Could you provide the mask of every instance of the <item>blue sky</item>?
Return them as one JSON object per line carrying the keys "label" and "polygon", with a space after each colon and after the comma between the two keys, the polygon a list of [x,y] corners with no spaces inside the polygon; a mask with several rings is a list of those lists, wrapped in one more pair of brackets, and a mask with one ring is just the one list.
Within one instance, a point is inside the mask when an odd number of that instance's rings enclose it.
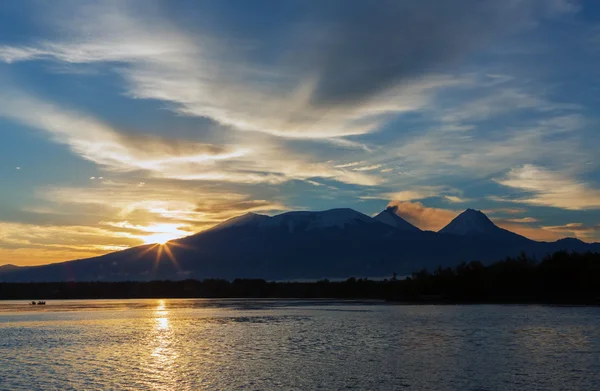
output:
{"label": "blue sky", "polygon": [[484,210],[497,224],[535,239],[552,240],[571,235],[586,241],[600,241],[600,175],[598,158],[600,93],[600,4],[594,1],[543,0],[291,1],[101,1],[0,2],[0,177],[5,189],[0,194],[0,263],[37,264],[83,257],[197,232],[230,217],[250,211],[271,214],[293,209],[319,210],[336,207],[349,207],[374,215],[391,202],[399,205],[400,214],[423,229],[438,229],[467,207]]}

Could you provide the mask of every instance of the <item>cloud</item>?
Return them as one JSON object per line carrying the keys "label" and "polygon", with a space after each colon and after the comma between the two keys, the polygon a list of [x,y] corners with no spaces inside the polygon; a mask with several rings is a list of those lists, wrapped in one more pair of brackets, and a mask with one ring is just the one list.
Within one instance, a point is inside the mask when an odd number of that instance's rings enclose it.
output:
{"label": "cloud", "polygon": [[527,226],[520,223],[512,223],[502,220],[493,221],[500,227],[521,235],[533,240],[540,241],[555,241],[560,239],[565,236],[558,233],[547,230],[543,227],[535,226]]}
{"label": "cloud", "polygon": [[[523,110],[531,110],[539,112],[548,112],[565,109],[568,110],[578,109],[579,106],[572,104],[558,103],[552,102],[540,97],[529,94],[518,88],[504,87],[506,88],[494,88],[494,93],[471,101],[467,103],[453,108],[442,114],[441,119],[444,122],[454,124],[455,129],[466,130],[471,130],[458,124],[466,121],[471,122],[479,122],[509,112],[517,112]],[[580,117],[573,115],[569,116],[555,118],[551,121],[542,121],[539,125],[551,125],[557,127],[580,127]]]}
{"label": "cloud", "polygon": [[452,203],[464,203],[472,201],[471,199],[459,197],[460,196],[449,195],[445,195],[444,198],[448,201]]}
{"label": "cloud", "polygon": [[131,233],[118,230],[87,226],[75,225],[46,225],[5,222],[0,222],[0,259],[7,260],[14,264],[25,265],[35,265],[94,256],[140,244],[140,240]]}
{"label": "cloud", "polygon": [[377,199],[390,199],[396,201],[409,201],[418,200],[431,197],[437,197],[442,192],[446,190],[446,188],[442,186],[413,186],[408,190],[404,190],[396,192],[391,192],[383,193],[376,197],[362,197],[366,199],[370,198]]}
{"label": "cloud", "polygon": [[121,172],[143,171],[153,177],[185,180],[218,181],[241,183],[282,183],[293,179],[304,180],[315,177],[327,178],[347,183],[371,186],[381,183],[381,178],[347,170],[316,161],[305,153],[294,152],[276,139],[261,138],[256,140],[240,139],[237,146],[208,144],[187,140],[145,135],[132,135],[113,128],[92,117],[64,109],[22,93],[5,91],[0,93],[0,117],[5,117],[48,133],[56,142],[68,145],[75,153],[109,170]]}
{"label": "cloud", "polygon": [[413,185],[415,186],[403,185],[408,190],[403,190],[396,192],[385,192],[375,195],[366,195],[359,197],[364,200],[373,199],[377,199],[381,200],[385,199],[397,201],[411,201],[434,197],[440,197],[454,203],[461,203],[471,201],[468,199],[457,196],[451,194],[459,192],[455,189],[453,189],[446,186],[437,186]]}
{"label": "cloud", "polygon": [[357,162],[353,162],[337,165],[334,167],[339,168],[347,168],[356,166],[362,164],[366,163],[365,162],[359,161]]}
{"label": "cloud", "polygon": [[157,223],[179,224],[186,226],[189,232],[195,232],[227,219],[250,211],[257,212],[279,211],[288,210],[286,206],[279,202],[254,199],[247,195],[234,192],[226,192],[219,188],[209,189],[193,186],[178,186],[172,183],[167,184],[141,187],[134,183],[120,182],[122,183],[110,183],[95,187],[47,187],[38,192],[37,197],[69,210],[73,208],[91,208],[97,215],[114,216],[135,225],[140,226]]}
{"label": "cloud", "polygon": [[581,239],[586,240],[600,240],[600,224],[590,225],[585,224],[581,223],[570,223],[560,226],[544,226],[543,228],[546,230],[558,233],[564,235],[574,236]]}
{"label": "cloud", "polygon": [[438,231],[445,226],[461,212],[451,210],[428,207],[419,202],[395,201],[390,201],[387,207],[396,207],[396,213],[402,218],[424,230]]}
{"label": "cloud", "polygon": [[[134,98],[159,100],[171,103],[174,110],[182,114],[210,118],[219,123],[241,130],[263,132],[286,137],[330,138],[373,132],[393,114],[423,109],[437,91],[455,83],[451,78],[435,76],[438,68],[462,60],[473,50],[494,39],[529,28],[541,19],[575,11],[563,1],[528,0],[516,2],[506,2],[471,0],[403,2],[386,0],[375,6],[369,2],[349,2],[341,1],[311,2],[302,7],[303,20],[299,20],[294,6],[272,18],[264,16],[261,29],[252,28],[243,21],[221,15],[220,23],[201,23],[218,17],[199,3],[194,11],[196,26],[164,18],[168,10],[144,3],[142,7],[133,7],[131,3],[73,4],[58,8],[54,15],[60,23],[49,38],[27,45],[0,45],[0,58],[8,63],[37,60],[74,64],[106,63],[125,79],[127,93]],[[273,47],[290,48],[266,60],[258,54]],[[255,5],[240,3],[238,13]]]}
{"label": "cloud", "polygon": [[522,208],[497,208],[493,209],[485,210],[483,212],[487,214],[510,214],[508,215],[522,214],[527,212],[527,210]]}
{"label": "cloud", "polygon": [[499,201],[522,203],[533,205],[548,206],[571,210],[575,210],[596,209],[600,208],[600,190],[590,187],[587,183],[577,180],[559,172],[552,171],[530,164],[526,164],[518,168],[512,169],[504,177],[495,181],[501,185],[527,192],[528,195],[515,198],[498,198]]}
{"label": "cloud", "polygon": [[[453,99],[453,107],[441,108],[433,100],[446,89],[482,84],[471,75],[461,77],[444,75],[438,70],[467,55],[491,39],[534,26],[540,20],[563,13],[576,12],[577,8],[546,1],[528,0],[513,3],[471,0],[442,2],[429,0],[413,4],[387,1],[374,8],[366,3],[333,2],[326,6],[315,2],[305,6],[300,22],[292,15],[281,15],[295,20],[283,29],[279,20],[264,20],[264,27],[281,34],[258,35],[252,27],[236,20],[234,30],[227,15],[209,30],[163,17],[169,13],[155,4],[141,9],[122,3],[73,6],[73,15],[45,38],[26,45],[1,45],[0,58],[12,63],[36,60],[70,65],[101,64],[109,67],[123,77],[126,94],[137,99],[155,99],[169,103],[168,108],[182,114],[202,117],[251,135],[242,142],[229,145],[194,145],[192,157],[180,149],[188,142],[166,144],[161,140],[144,140],[149,156],[135,154],[125,161],[109,161],[112,170],[146,170],[155,177],[191,180],[278,184],[292,179],[307,180],[318,177],[361,186],[376,186],[388,181],[391,188],[400,177],[413,176],[412,186],[428,182],[433,177],[448,178],[444,175],[486,175],[508,167],[508,162],[524,162],[551,156],[559,162],[570,161],[579,146],[576,141],[548,138],[548,130],[558,124],[536,123],[534,129],[512,129],[482,134],[467,122],[489,118],[489,113],[506,113],[518,108],[549,114],[556,110],[576,110],[573,105],[555,103],[507,84],[512,78],[503,74],[503,87],[465,103]],[[409,133],[373,155],[370,145],[343,137],[378,131],[393,115],[422,110],[441,122],[434,132]],[[343,148],[363,148],[350,163],[365,164],[365,169],[343,164],[332,167],[306,152],[293,154],[278,141],[270,140],[271,145],[251,141],[256,132],[297,139],[323,139]],[[383,179],[369,168],[394,163],[403,170]],[[264,49],[287,47],[291,50],[275,51],[268,62],[263,59]],[[198,7],[198,18],[214,18],[213,11]],[[206,161],[198,161],[198,146],[205,149]],[[100,159],[92,159],[106,166],[107,155]],[[115,145],[129,145],[128,140],[119,139]]]}
{"label": "cloud", "polygon": [[[586,162],[593,160],[594,153],[582,139],[583,134],[558,127],[552,120],[557,114],[547,111],[544,115],[545,121],[519,119],[513,126],[504,125],[500,127],[495,123],[488,123],[480,129],[462,133],[440,131],[435,127],[431,130],[401,138],[387,148],[386,157],[394,157],[396,163],[404,166],[406,170],[413,171],[416,176],[424,178],[434,176],[444,179],[459,174],[470,178],[487,176],[512,167],[518,162],[524,164],[535,162],[544,162],[555,166],[576,169],[584,166]],[[512,116],[505,121],[512,121]]]}
{"label": "cloud", "polygon": [[0,93],[0,116],[7,118],[46,132],[57,142],[68,145],[74,152],[91,161],[116,171],[146,170],[165,173],[176,170],[186,164],[205,165],[215,161],[243,156],[247,151],[243,149],[211,145],[187,141],[170,139],[154,136],[141,135],[137,136],[125,135],[96,119],[74,112],[68,111],[18,92],[6,90]]}
{"label": "cloud", "polygon": [[376,170],[382,167],[382,165],[380,164],[377,164],[373,165],[365,166],[361,167],[353,168],[353,171],[369,171]]}
{"label": "cloud", "polygon": [[316,41],[315,56],[319,62],[319,83],[313,98],[315,103],[330,102],[338,104],[363,100],[402,81],[410,79],[436,67],[451,64],[481,45],[501,35],[527,27],[540,9],[547,14],[574,12],[573,8],[536,1],[524,1],[509,4],[490,1],[446,1],[426,0],[415,2],[381,1],[375,8],[371,2],[335,2],[330,11],[334,17],[321,39]]}
{"label": "cloud", "polygon": [[530,223],[534,223],[539,221],[540,220],[532,217],[523,217],[525,218],[520,218],[506,219],[506,221],[516,223],[521,223],[525,224]]}

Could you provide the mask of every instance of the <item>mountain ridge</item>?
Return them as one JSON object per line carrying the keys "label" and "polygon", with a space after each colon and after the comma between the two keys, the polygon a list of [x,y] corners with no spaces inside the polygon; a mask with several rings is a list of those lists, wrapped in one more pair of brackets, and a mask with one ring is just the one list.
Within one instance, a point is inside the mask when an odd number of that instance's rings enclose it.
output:
{"label": "mountain ridge", "polygon": [[[600,243],[587,243],[574,239],[564,239],[554,242],[538,242],[498,227],[481,212],[468,209],[439,232],[423,231],[407,222],[399,216],[397,221],[390,213],[396,214],[397,209],[386,209],[373,218],[347,207],[323,211],[294,211],[272,216],[250,213],[232,218],[209,229],[162,245],[144,245],[96,257],[40,266],[0,269],[0,281],[88,281],[167,280],[218,278],[261,278],[277,280],[365,277],[381,278],[395,273],[408,274],[421,269],[433,269],[439,266],[453,266],[464,261],[477,260],[488,263],[524,253],[539,258],[559,250],[600,252]],[[396,227],[380,220],[382,215],[394,222],[403,222],[407,224]]]}
{"label": "mountain ridge", "polygon": [[513,232],[499,227],[481,211],[468,208],[456,217],[448,224],[437,232],[443,234],[466,236],[481,236],[479,235],[493,236],[499,239],[516,240],[522,239],[533,240],[522,235],[517,234]]}
{"label": "mountain ridge", "polygon": [[410,223],[397,214],[398,208],[397,206],[389,206],[384,210],[374,217],[374,219],[391,226],[401,230],[416,232],[421,232],[422,230],[414,225]]}

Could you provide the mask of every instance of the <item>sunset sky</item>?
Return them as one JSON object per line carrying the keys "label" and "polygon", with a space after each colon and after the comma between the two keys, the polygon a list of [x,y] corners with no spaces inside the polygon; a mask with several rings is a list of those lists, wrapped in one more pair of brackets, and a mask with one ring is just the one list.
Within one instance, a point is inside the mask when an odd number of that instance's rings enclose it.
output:
{"label": "sunset sky", "polygon": [[33,265],[92,256],[145,243],[158,242],[203,230],[225,219],[251,211],[268,214],[300,209],[313,211],[347,206],[372,216],[393,201],[407,219],[424,229],[439,229],[467,207],[483,210],[496,224],[540,241],[570,236],[600,242],[600,2],[559,0],[279,1],[209,1],[1,1],[0,10],[0,264]]}

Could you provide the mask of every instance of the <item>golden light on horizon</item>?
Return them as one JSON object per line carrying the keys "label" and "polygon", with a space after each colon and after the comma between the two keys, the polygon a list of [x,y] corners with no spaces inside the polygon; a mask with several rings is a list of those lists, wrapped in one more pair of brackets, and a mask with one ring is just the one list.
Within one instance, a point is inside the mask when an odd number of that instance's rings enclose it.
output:
{"label": "golden light on horizon", "polygon": [[148,235],[140,236],[140,239],[143,240],[144,244],[156,244],[163,245],[171,240],[177,239],[186,236],[191,233],[180,229],[180,225],[172,224],[155,224],[147,227],[147,231],[151,234]]}

